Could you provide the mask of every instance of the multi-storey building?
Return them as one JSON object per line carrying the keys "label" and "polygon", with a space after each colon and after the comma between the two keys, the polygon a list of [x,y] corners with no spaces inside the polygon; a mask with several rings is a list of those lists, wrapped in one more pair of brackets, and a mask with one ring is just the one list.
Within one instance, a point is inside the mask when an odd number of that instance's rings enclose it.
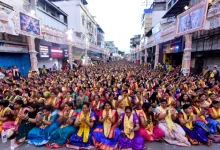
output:
{"label": "multi-storey building", "polygon": [[48,31],[55,35],[57,33],[63,32],[67,31],[68,27],[67,23],[69,23],[67,19],[68,15],[62,10],[50,1],[48,0],[38,0],[35,6],[36,7],[33,7],[34,5],[31,6],[36,9],[35,10],[36,12],[36,16],[41,20],[42,26],[42,30],[43,38],[40,39],[38,38],[35,39],[35,45],[36,51],[39,53],[37,54],[38,60],[38,68],[42,68],[44,64],[47,68],[52,68],[55,63],[59,69],[61,69],[63,65],[67,64],[68,62],[68,44],[61,40],[62,41],[56,40],[62,38],[63,34],[59,36],[59,34],[51,37],[51,33],[48,33]]}
{"label": "multi-storey building", "polygon": [[[144,9],[144,10],[143,24],[145,25],[144,28],[144,33],[143,31],[144,36],[142,37],[141,38],[141,44],[136,47],[135,50],[132,50],[132,58],[135,58],[135,62],[146,63],[146,62],[154,64],[155,59],[160,58],[155,55],[156,49],[159,49],[156,46],[151,44],[152,40],[151,36],[154,35],[158,34],[158,31],[159,33],[161,27],[165,25],[164,24],[168,23],[162,19],[162,18],[166,12],[166,0],[153,0],[152,3],[150,3],[148,0],[146,7],[148,8]],[[146,46],[146,43],[148,43],[148,46]],[[151,4],[150,7],[149,8],[149,4]]]}
{"label": "multi-storey building", "polygon": [[55,5],[56,5],[63,10],[68,14],[68,28],[73,30],[76,43],[76,44],[73,49],[73,53],[75,58],[79,58],[85,55],[85,43],[89,44],[87,50],[88,48],[88,53],[89,55],[92,53],[101,59],[101,57],[105,58],[106,52],[102,48],[97,45],[98,30],[99,28],[98,23],[97,23],[92,15],[87,8],[88,4],[86,0],[71,0],[67,1],[63,0],[52,0]]}
{"label": "multi-storey building", "polygon": [[147,48],[148,56],[151,51],[148,49],[153,49],[152,54],[156,55],[154,61],[156,66],[157,62],[164,63],[175,66],[182,65],[182,69],[183,73],[187,75],[189,72],[201,73],[203,68],[207,66],[212,69],[214,65],[220,65],[220,61],[219,40],[219,22],[218,9],[220,6],[220,0],[209,0],[211,1],[203,0],[167,0],[166,5],[167,11],[163,16],[160,22],[160,27],[157,23],[152,29],[152,32],[147,32],[147,41],[146,46],[143,46],[143,48]]}
{"label": "multi-storey building", "polygon": [[[77,52],[81,53],[85,53],[85,49],[90,50],[87,52],[95,52],[99,56],[106,61],[109,55],[104,49],[96,45],[97,41],[97,24],[84,5],[86,5],[86,1],[80,1],[77,6],[81,9],[73,9],[73,11],[79,11],[78,16],[74,22],[74,17],[69,18],[73,20],[68,21],[68,14],[49,0],[0,0],[0,43],[0,67],[4,67],[6,69],[15,65],[19,68],[22,75],[26,76],[30,68],[37,70],[45,64],[47,68],[51,68],[56,63],[59,69],[66,63],[70,63],[71,67],[74,59],[74,58],[79,59]],[[73,28],[74,23],[81,24],[85,26],[74,27],[74,34],[72,29],[69,29],[68,25],[72,25]],[[82,19],[84,14],[85,16],[86,20]],[[84,40],[86,36],[89,40]]]}
{"label": "multi-storey building", "polygon": [[98,25],[97,30],[97,45],[102,48],[106,47],[105,46],[105,43],[104,32],[102,28]]}

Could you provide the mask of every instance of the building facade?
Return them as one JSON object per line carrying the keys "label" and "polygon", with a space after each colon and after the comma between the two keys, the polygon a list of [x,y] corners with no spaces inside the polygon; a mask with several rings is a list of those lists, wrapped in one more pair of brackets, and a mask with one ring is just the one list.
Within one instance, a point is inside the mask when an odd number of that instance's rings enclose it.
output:
{"label": "building facade", "polygon": [[[74,55],[80,54],[87,49],[92,52],[96,52],[102,57],[107,58],[110,54],[102,48],[96,45],[97,41],[97,27],[93,17],[89,14],[91,21],[86,23],[85,27],[80,30],[84,33],[88,33],[90,38],[87,45],[84,39],[78,35],[80,34],[71,28],[69,28],[68,14],[49,0],[1,0],[0,7],[0,67],[4,67],[6,69],[15,65],[20,69],[21,75],[26,76],[29,70],[30,69],[38,71],[38,68],[41,68],[44,64],[48,68],[52,68],[53,64],[57,64],[58,69],[61,69],[64,64],[68,62],[71,66],[75,57]],[[81,20],[77,23],[82,23],[82,18],[83,11],[80,11],[80,16],[75,18]],[[79,1],[84,4],[86,1]],[[107,61],[102,58],[102,61]]]}
{"label": "building facade", "polygon": [[[86,55],[87,48],[88,50],[87,54],[91,57],[96,56],[96,59],[99,59],[99,61],[106,61],[107,53],[104,49],[99,46],[97,42],[98,34],[98,30],[100,27],[91,14],[87,8],[88,4],[86,0],[71,0],[67,1],[61,0],[53,0],[55,4],[63,10],[68,14],[68,28],[73,30],[73,35],[75,42],[76,40],[76,44],[73,48],[74,59],[78,59],[81,58]],[[89,45],[87,45],[88,49],[85,45],[86,41],[88,41]],[[104,36],[103,33],[102,36]]]}
{"label": "building facade", "polygon": [[[219,37],[218,10],[220,4],[219,0],[186,0],[182,1],[174,0],[166,0],[166,12],[162,17],[160,21],[160,27],[157,23],[152,29],[152,33],[148,32],[145,46],[142,46],[138,52],[132,53],[135,55],[147,49],[147,56],[152,52],[148,50],[153,48],[153,52],[155,56],[154,62],[155,66],[159,63],[163,63],[174,66],[182,65],[182,70],[185,75],[189,74],[191,72],[197,73],[201,73],[203,68],[207,66],[212,69],[214,65],[218,65],[219,70],[220,61],[218,44],[219,42]],[[154,2],[159,2],[155,0]]]}

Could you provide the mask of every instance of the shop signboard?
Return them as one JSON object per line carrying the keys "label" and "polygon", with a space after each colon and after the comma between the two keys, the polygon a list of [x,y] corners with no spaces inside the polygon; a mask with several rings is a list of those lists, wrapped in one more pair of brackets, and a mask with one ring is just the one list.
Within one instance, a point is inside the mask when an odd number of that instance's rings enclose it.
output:
{"label": "shop signboard", "polygon": [[40,25],[40,21],[37,19],[27,15],[23,13],[20,13],[20,27],[22,31],[35,35],[39,36],[41,33]]}
{"label": "shop signboard", "polygon": [[51,58],[63,58],[63,50],[61,48],[55,47],[51,47]]}
{"label": "shop signboard", "polygon": [[177,16],[177,23],[176,32],[176,36],[179,36],[195,32],[203,29],[203,25],[207,11],[207,1],[204,1],[202,2],[188,10]]}
{"label": "shop signboard", "polygon": [[49,47],[47,46],[40,45],[40,57],[43,58],[49,58]]}
{"label": "shop signboard", "polygon": [[63,51],[64,53],[64,57],[67,58],[69,57],[69,54],[68,49],[64,49]]}

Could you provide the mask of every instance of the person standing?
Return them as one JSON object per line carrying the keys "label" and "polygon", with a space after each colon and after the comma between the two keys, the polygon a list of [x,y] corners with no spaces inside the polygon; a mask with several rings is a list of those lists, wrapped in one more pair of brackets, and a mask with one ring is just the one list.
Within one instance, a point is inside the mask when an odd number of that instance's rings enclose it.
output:
{"label": "person standing", "polygon": [[20,72],[18,68],[16,67],[18,66],[14,66],[13,71],[12,69],[13,75],[13,79],[16,80],[20,79]]}
{"label": "person standing", "polygon": [[47,73],[47,69],[45,65],[43,65],[42,72],[43,75]]}
{"label": "person standing", "polygon": [[55,62],[53,66],[53,71],[57,71],[57,66]]}
{"label": "person standing", "polygon": [[210,76],[211,78],[215,78],[217,80],[219,76],[219,71],[217,69],[217,65],[214,65],[213,71],[211,72]]}

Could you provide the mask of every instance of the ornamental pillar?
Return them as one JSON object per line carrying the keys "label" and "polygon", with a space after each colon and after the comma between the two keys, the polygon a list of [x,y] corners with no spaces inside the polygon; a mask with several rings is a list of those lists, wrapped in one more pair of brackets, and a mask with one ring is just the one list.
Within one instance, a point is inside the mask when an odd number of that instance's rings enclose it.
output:
{"label": "ornamental pillar", "polygon": [[36,38],[32,37],[28,36],[30,37],[27,37],[28,44],[29,48],[30,59],[31,63],[31,69],[35,71],[38,71],[38,62],[37,58],[36,54],[37,56],[37,51],[35,49],[35,43],[34,39]]}
{"label": "ornamental pillar", "polygon": [[182,69],[184,76],[188,76],[190,74],[191,58],[192,42],[192,34],[188,34],[186,35],[185,36],[185,46],[183,58]]}
{"label": "ornamental pillar", "polygon": [[68,46],[68,50],[69,56],[68,54],[69,57],[69,61],[70,67],[72,70],[73,62],[73,56],[72,52],[73,54],[72,49],[72,44],[69,44]]}
{"label": "ornamental pillar", "polygon": [[159,60],[159,44],[156,45],[155,58],[154,67],[155,69],[157,65]]}

